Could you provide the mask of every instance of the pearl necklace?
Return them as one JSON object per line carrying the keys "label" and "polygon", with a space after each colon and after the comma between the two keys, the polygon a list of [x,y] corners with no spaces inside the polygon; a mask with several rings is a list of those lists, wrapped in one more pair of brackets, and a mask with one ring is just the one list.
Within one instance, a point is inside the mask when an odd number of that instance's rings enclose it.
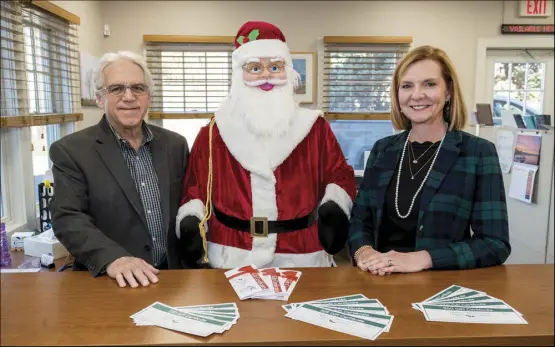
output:
{"label": "pearl necklace", "polygon": [[430,174],[439,153],[447,132],[444,135],[435,154],[432,162],[427,172],[427,173],[420,186],[413,197],[408,211],[404,216],[400,213],[398,201],[399,193],[399,185],[402,168],[404,157],[412,130],[410,130],[402,152],[401,161],[399,165],[397,181],[395,195],[395,206],[398,217],[402,219],[406,219],[410,214],[414,206],[415,200],[419,193],[422,189]]}

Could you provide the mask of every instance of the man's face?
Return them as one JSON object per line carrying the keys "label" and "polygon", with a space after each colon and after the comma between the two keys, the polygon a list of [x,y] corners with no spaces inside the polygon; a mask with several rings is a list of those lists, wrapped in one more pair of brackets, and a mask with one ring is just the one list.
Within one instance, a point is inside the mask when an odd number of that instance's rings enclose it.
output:
{"label": "man's face", "polygon": [[122,59],[112,63],[104,69],[104,84],[102,94],[97,97],[100,106],[104,108],[105,113],[111,122],[117,126],[125,128],[133,128],[140,127],[142,121],[145,116],[150,104],[151,99],[150,92],[145,82],[143,69],[140,66],[126,59]]}
{"label": "man's face", "polygon": [[287,83],[287,75],[285,62],[281,59],[260,58],[262,59],[250,59],[243,67],[243,80],[247,86],[257,87],[264,91],[271,91],[275,85],[281,85]]}

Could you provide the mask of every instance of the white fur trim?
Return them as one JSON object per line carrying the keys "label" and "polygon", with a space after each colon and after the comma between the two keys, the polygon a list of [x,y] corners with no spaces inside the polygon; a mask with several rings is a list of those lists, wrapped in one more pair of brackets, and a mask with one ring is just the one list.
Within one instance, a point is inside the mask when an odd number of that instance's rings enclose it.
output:
{"label": "white fur trim", "polygon": [[331,200],[338,204],[340,208],[344,211],[348,218],[350,216],[351,210],[353,203],[351,198],[345,190],[336,184],[331,183],[326,186],[325,194],[321,202],[323,204]]}
{"label": "white fur trim", "polygon": [[[258,267],[262,267],[267,264],[271,263],[274,257],[277,241],[277,234],[273,233],[268,235],[268,237],[257,237],[253,238],[251,250],[245,250],[233,247],[212,248],[218,244],[212,243],[208,245],[208,252],[210,263],[214,268],[235,268],[229,265],[239,261],[243,264],[254,264]],[[251,185],[253,217],[267,217],[268,220],[275,221],[278,217],[275,187],[276,181],[274,175],[269,179],[261,176],[255,173],[251,173]],[[236,260],[230,250],[243,250],[244,252],[241,260]]]}
{"label": "white fur trim", "polygon": [[238,47],[232,54],[232,68],[234,69],[242,67],[244,65],[248,58],[282,58],[288,66],[292,66],[292,58],[288,47],[286,43],[277,39],[262,39],[258,40],[250,41]]}
{"label": "white fur trim", "polygon": [[293,119],[290,129],[284,136],[264,139],[265,147],[257,146],[260,142],[244,125],[238,122],[227,114],[225,109],[216,111],[215,118],[220,134],[227,147],[234,158],[248,171],[259,175],[269,180],[275,180],[273,172],[291,153],[303,139],[307,136],[318,117],[323,116],[323,112],[319,110],[315,110],[299,108],[298,113]]}
{"label": "white fur trim", "polygon": [[[215,268],[223,268],[227,269],[236,268],[247,264],[254,263],[257,268],[270,267],[329,267],[334,264],[332,255],[327,254],[324,250],[311,253],[301,254],[290,254],[276,253],[271,261],[267,263],[258,262],[258,263],[249,261],[252,253],[248,250],[208,242],[208,252],[211,266]],[[278,234],[270,234],[275,236]]]}
{"label": "white fur trim", "polygon": [[177,238],[180,238],[180,221],[187,216],[192,216],[190,215],[196,216],[201,222],[204,217],[205,211],[204,203],[199,199],[191,200],[184,204],[178,209],[176,221],[176,232]]}
{"label": "white fur trim", "polygon": [[[267,217],[269,221],[274,221],[278,219],[277,202],[276,197],[275,186],[276,180],[274,175],[270,180],[255,173],[251,173],[251,187],[253,214],[254,217]],[[253,238],[252,245],[252,249],[249,256],[249,261],[245,264],[254,264],[258,267],[269,263],[273,260],[277,241],[277,234],[273,233],[268,235],[268,237],[259,237]]]}

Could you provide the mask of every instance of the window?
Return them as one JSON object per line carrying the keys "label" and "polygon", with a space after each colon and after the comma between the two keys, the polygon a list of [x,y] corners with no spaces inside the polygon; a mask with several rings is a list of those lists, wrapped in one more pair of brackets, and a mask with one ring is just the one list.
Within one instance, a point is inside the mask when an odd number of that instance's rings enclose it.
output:
{"label": "window", "polygon": [[46,126],[37,126],[31,127],[32,155],[33,165],[34,187],[37,212],[37,217],[39,213],[39,198],[38,185],[43,182],[48,171],[50,171],[53,163],[50,161],[48,152],[51,144],[60,138],[60,125],[48,125]]}
{"label": "window", "polygon": [[191,149],[198,134],[201,128],[209,123],[209,119],[203,118],[198,119],[163,119],[163,127],[167,129],[171,130],[185,137],[186,138],[189,149]]}
{"label": "window", "polygon": [[502,112],[508,110],[514,113],[533,116],[548,113],[552,106],[549,90],[550,82],[548,78],[553,65],[553,50],[531,49],[521,49],[505,50],[487,49],[489,85],[488,83],[489,96],[493,110],[493,119],[495,124],[502,124]]}
{"label": "window", "polygon": [[205,43],[179,43],[175,44],[165,43],[148,43],[146,52],[147,62],[154,79],[155,87],[152,97],[151,110],[155,112],[172,113],[203,113],[213,111],[217,108],[222,100],[228,93],[231,82],[231,54],[234,47],[231,42],[213,44]]}
{"label": "window", "polygon": [[[23,29],[21,21],[21,5],[17,2],[2,1],[0,4],[0,29],[1,41],[0,39],[1,88],[0,114],[2,117],[15,116],[28,113],[25,105],[19,102],[26,96],[22,92],[25,88],[24,80],[25,76],[20,72],[24,71],[24,58],[19,54],[23,49],[23,39],[21,35]],[[17,98],[23,94],[21,99]]]}
{"label": "window", "polygon": [[2,158],[1,209],[2,221],[8,221],[8,231],[26,224],[29,229],[36,228],[37,186],[51,166],[48,156],[48,150],[51,143],[72,131],[74,125],[67,123],[83,119],[80,110],[79,55],[77,46],[79,18],[48,1],[35,2],[27,1],[2,1],[0,5],[1,15],[1,51],[0,60],[1,84]]}
{"label": "window", "polygon": [[[23,15],[26,71],[29,109],[29,114],[60,114],[72,112],[74,106],[73,101],[80,102],[80,96],[73,94],[72,85],[79,83],[79,79],[72,80],[72,67],[77,63],[76,32],[64,21],[34,8],[24,8]],[[39,200],[38,185],[44,181],[44,176],[51,168],[48,152],[51,144],[60,138],[60,124],[31,127],[34,187],[37,217],[39,213]]]}
{"label": "window", "polygon": [[59,113],[69,113],[78,108],[80,103],[77,40],[76,29],[63,20],[34,8],[24,8],[23,17],[25,48],[25,55],[29,109],[30,114]]}
{"label": "window", "polygon": [[510,62],[496,62],[494,66],[494,92],[493,101],[494,117],[501,118],[501,110],[514,110],[523,115],[535,115],[542,114],[543,106],[545,74],[546,64],[539,62],[514,63]]}
{"label": "window", "polygon": [[341,147],[348,164],[352,166],[355,171],[355,176],[363,176],[366,163],[369,153],[377,140],[394,134],[394,130],[391,121],[383,120],[370,121],[352,120],[337,120],[330,121],[330,125]]}
{"label": "window", "polygon": [[384,137],[394,134],[394,130],[389,115],[391,109],[390,92],[393,74],[397,64],[409,48],[412,38],[400,37],[395,38],[387,37],[324,37],[324,44],[321,62],[323,62],[321,81],[321,90],[320,107],[328,113],[334,113],[337,119],[330,121],[330,125],[342,149],[348,164],[353,167],[356,176],[362,176],[369,153],[376,141]]}
{"label": "window", "polygon": [[323,73],[323,95],[321,107],[326,111],[345,113],[390,113],[390,88],[393,74],[397,63],[409,48],[408,44],[339,43],[324,38]]}

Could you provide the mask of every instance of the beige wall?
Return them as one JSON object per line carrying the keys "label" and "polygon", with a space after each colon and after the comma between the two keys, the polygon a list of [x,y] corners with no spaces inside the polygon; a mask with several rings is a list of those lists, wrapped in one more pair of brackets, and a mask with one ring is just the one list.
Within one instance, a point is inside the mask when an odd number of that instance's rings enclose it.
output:
{"label": "beige wall", "polygon": [[[413,47],[426,44],[434,45],[444,49],[452,58],[457,68],[466,102],[470,108],[474,103],[476,48],[478,38],[500,36],[500,24],[553,24],[555,18],[519,18],[519,1],[317,1],[142,1],[110,1],[94,2],[54,1],[60,6],[80,16],[82,23],[80,31],[82,49],[89,49],[91,54],[124,49],[142,53],[143,47],[142,34],[208,35],[234,35],[241,24],[248,20],[265,20],[275,23],[283,30],[291,50],[302,51],[317,51],[319,38],[326,35],[348,35],[367,36],[374,35],[397,36],[413,36],[414,42]],[[84,124],[89,125],[97,122],[99,118],[97,109],[86,108]],[[111,36],[104,38],[102,34],[102,24],[110,24]]]}
{"label": "beige wall", "polygon": [[[79,29],[79,50],[100,57],[104,51],[102,47],[103,43],[103,21],[101,16],[100,1],[52,1],[53,3],[70,12],[80,17],[81,23]],[[84,118],[82,122],[77,122],[76,128],[81,129],[97,123],[102,118],[102,110],[97,107],[82,107]]]}
{"label": "beige wall", "polygon": [[499,36],[501,23],[553,23],[553,17],[546,19],[518,19],[518,3],[514,1],[430,1],[338,1],[334,2],[314,1],[281,2],[273,1],[213,1],[200,2],[192,1],[135,1],[131,7],[128,1],[111,1],[101,3],[102,19],[111,26],[112,35],[104,40],[103,49],[107,51],[125,49],[141,52],[143,48],[142,34],[234,35],[241,24],[248,20],[266,20],[274,23],[282,29],[288,41],[291,50],[304,51],[317,51],[318,38],[327,35],[357,35],[414,36],[414,46],[429,44],[443,48],[452,58],[458,70],[464,95],[469,106],[474,104],[474,87],[477,38]]}

